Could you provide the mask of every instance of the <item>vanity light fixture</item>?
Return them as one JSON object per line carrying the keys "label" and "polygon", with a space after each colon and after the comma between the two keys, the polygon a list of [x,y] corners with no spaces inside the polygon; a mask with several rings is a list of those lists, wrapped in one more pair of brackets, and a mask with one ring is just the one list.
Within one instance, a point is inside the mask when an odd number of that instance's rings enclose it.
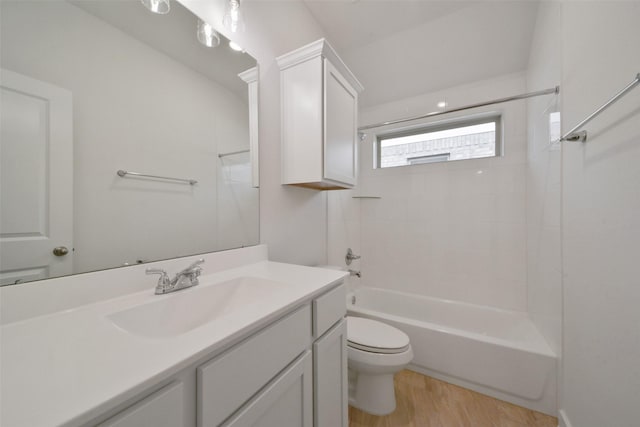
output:
{"label": "vanity light fixture", "polygon": [[200,43],[207,47],[217,47],[220,43],[220,38],[218,34],[209,23],[205,22],[198,18],[197,27],[197,38]]}
{"label": "vanity light fixture", "polygon": [[239,32],[243,32],[245,29],[245,25],[240,6],[240,0],[228,0],[226,4],[225,11],[223,18],[223,24],[227,29],[233,33]]}
{"label": "vanity light fixture", "polygon": [[239,45],[236,43],[232,41],[229,41],[229,47],[235,51],[242,52],[243,52],[243,48]]}
{"label": "vanity light fixture", "polygon": [[154,13],[159,14],[167,14],[170,10],[170,0],[141,0],[141,3],[149,10]]}

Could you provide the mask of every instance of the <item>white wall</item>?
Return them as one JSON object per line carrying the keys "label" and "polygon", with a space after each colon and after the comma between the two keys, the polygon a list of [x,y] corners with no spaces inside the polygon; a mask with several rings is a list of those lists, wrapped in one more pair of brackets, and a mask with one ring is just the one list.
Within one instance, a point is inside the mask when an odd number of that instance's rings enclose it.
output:
{"label": "white wall", "polygon": [[[590,136],[587,144],[564,142],[562,157],[563,203],[563,250],[564,296],[562,393],[560,403],[567,420],[575,427],[638,426],[640,418],[640,280],[638,264],[640,252],[640,87],[636,89],[586,126]],[[567,2],[563,3],[563,95],[564,131],[568,129],[602,104],[633,79],[640,70],[640,57],[638,45],[640,38],[640,2]]]}
{"label": "white wall", "polygon": [[[560,96],[544,96],[528,99],[527,104],[528,150],[527,163],[527,289],[528,313],[557,356],[561,354],[562,278],[561,237],[561,143],[551,141],[549,120],[551,113],[560,111]],[[535,34],[533,39],[527,76],[527,91],[534,91],[559,85],[562,78],[562,42],[562,4],[558,2],[542,2],[539,7]]]}
{"label": "white wall", "polygon": [[280,162],[280,72],[274,58],[323,37],[324,33],[303,3],[298,1],[256,1],[243,3],[246,23],[246,32],[236,35],[229,34],[221,25],[224,1],[186,0],[182,2],[197,14],[208,21],[230,38],[237,41],[258,61],[260,70],[259,95],[260,191],[260,241],[269,245],[269,255],[271,260],[310,265],[326,263],[327,239],[327,193],[281,185]]}
{"label": "white wall", "polygon": [[[329,224],[330,245],[329,263],[343,263],[346,247],[350,246],[363,256],[356,266],[362,269],[362,283],[371,286],[509,309],[526,310],[525,183],[526,142],[525,103],[509,103],[477,110],[473,113],[496,111],[503,113],[504,135],[504,156],[500,157],[382,169],[372,169],[374,131],[369,131],[367,139],[360,146],[360,178],[355,193],[380,196],[380,199],[350,199],[349,191],[330,195]],[[431,105],[434,110],[437,102],[445,98],[451,107],[525,92],[524,74],[514,74],[403,100],[360,111],[360,123],[365,124],[424,113]],[[452,114],[448,119],[460,116]]]}
{"label": "white wall", "polygon": [[[225,88],[67,2],[22,2],[3,4],[3,37],[20,43],[3,43],[2,66],[37,79],[68,89],[73,93],[74,113],[74,271],[79,272],[121,265],[139,259],[165,259],[180,254],[204,253],[218,249],[219,225],[225,232],[224,243],[233,247],[257,243],[258,236],[257,190],[250,190],[233,200],[218,179],[218,151],[248,148],[248,102]],[[198,179],[198,186],[118,178],[115,173],[118,169]],[[252,205],[254,213],[238,216],[226,215],[227,223],[219,224],[217,203],[227,207]]]}
{"label": "white wall", "polygon": [[[218,230],[217,234],[218,248],[236,248],[256,244],[259,237],[259,203],[258,190],[252,187],[251,162],[249,152],[220,158],[217,173],[217,200]],[[234,152],[234,149],[225,150],[221,149],[222,152]]]}

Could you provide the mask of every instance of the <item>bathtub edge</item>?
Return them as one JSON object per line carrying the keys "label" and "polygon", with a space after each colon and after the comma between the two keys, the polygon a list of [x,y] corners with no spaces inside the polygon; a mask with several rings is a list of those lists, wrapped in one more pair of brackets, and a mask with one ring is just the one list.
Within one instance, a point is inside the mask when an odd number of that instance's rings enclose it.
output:
{"label": "bathtub edge", "polygon": [[[486,395],[519,406],[549,415],[560,419],[557,409],[555,399],[555,385],[547,384],[548,390],[544,391],[542,400],[536,401],[520,397],[486,386],[445,374],[411,363],[405,368],[432,378]],[[565,427],[572,427],[569,423]]]}

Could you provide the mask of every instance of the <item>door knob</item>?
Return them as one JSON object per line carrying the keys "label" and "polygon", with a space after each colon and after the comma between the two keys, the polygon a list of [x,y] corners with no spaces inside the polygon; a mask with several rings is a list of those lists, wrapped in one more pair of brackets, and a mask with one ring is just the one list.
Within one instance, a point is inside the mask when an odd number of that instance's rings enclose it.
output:
{"label": "door knob", "polygon": [[53,251],[52,251],[55,256],[63,256],[67,255],[69,251],[67,247],[61,246],[54,248]]}

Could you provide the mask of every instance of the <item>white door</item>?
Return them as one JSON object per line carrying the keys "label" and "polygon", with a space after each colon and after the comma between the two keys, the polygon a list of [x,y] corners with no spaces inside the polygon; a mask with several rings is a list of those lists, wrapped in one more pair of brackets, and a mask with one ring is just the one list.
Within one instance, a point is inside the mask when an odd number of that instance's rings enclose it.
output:
{"label": "white door", "polygon": [[70,91],[0,68],[0,285],[64,275],[72,273],[72,228],[73,156],[72,125],[72,97]]}

